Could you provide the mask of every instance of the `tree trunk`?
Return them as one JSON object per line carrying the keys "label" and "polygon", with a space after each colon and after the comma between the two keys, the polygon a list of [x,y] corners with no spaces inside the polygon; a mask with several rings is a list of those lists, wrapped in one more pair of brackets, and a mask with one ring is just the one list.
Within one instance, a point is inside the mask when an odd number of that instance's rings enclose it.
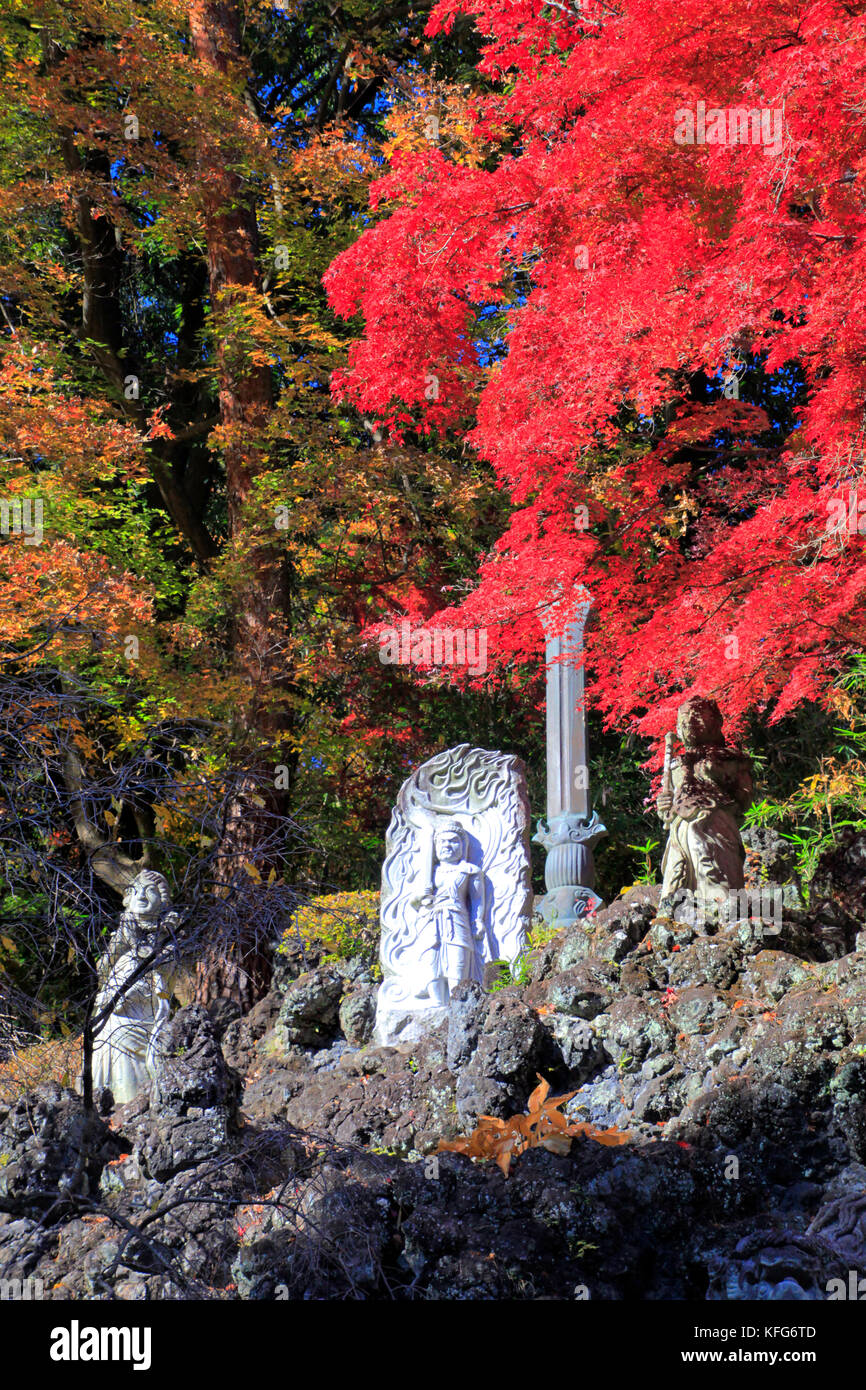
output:
{"label": "tree trunk", "polygon": [[[233,618],[233,660],[250,694],[239,716],[257,760],[248,784],[241,786],[228,810],[217,871],[224,893],[245,878],[245,862],[267,870],[261,851],[265,821],[284,808],[285,795],[275,787],[274,755],[269,762],[260,749],[286,729],[288,716],[280,696],[287,680],[282,650],[290,618],[290,582],[286,551],[274,536],[245,546],[242,563],[243,578],[235,594]],[[239,85],[224,143],[235,148],[221,148],[211,129],[202,137],[198,151],[199,179],[205,215],[210,296],[215,325],[238,303],[261,291],[255,206],[237,165],[240,133],[250,119]],[[227,350],[225,339],[218,333],[220,431],[226,475],[230,543],[240,548],[251,533],[248,509],[253,483],[265,464],[263,436],[272,402],[270,367],[256,364]],[[248,1008],[268,989],[270,968],[252,923],[249,938],[226,950],[218,948],[199,965],[196,998],[204,1004],[226,993]],[[234,0],[193,0],[189,10],[193,54],[207,76],[236,76],[241,63],[240,12]]]}

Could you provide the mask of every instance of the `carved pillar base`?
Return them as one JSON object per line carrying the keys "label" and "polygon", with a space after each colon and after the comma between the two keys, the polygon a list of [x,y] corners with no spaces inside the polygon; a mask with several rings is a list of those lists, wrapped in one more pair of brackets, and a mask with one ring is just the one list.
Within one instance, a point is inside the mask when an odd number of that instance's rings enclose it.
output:
{"label": "carved pillar base", "polygon": [[568,812],[551,819],[549,826],[541,820],[533,840],[546,848],[545,883],[548,890],[537,908],[546,922],[552,925],[567,927],[603,905],[603,901],[594,891],[595,873],[593,852],[596,843],[608,832],[595,811],[588,820],[574,812]]}

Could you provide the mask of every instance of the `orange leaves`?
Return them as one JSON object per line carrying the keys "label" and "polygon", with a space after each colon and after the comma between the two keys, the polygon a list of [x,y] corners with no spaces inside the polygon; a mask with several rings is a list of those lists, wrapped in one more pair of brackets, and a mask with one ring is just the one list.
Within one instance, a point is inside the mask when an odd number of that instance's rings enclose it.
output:
{"label": "orange leaves", "polygon": [[573,1137],[583,1136],[605,1145],[620,1145],[628,1142],[629,1134],[612,1127],[604,1131],[588,1123],[569,1123],[561,1109],[577,1092],[549,1099],[550,1084],[539,1076],[539,1084],[529,1097],[527,1114],[504,1120],[490,1116],[481,1116],[473,1133],[453,1141],[441,1141],[436,1152],[460,1152],[474,1159],[494,1160],[506,1177],[513,1158],[534,1147],[542,1147],[561,1155],[569,1153]]}
{"label": "orange leaves", "polygon": [[[59,378],[64,368],[51,344],[19,337],[5,346],[0,375],[0,438],[5,454],[18,460],[17,476],[25,470],[30,457],[54,463],[65,483],[87,484],[113,477],[118,469],[132,476],[144,476],[142,441],[135,427],[119,420],[112,406],[72,394]],[[4,457],[4,486],[11,482]],[[46,484],[45,474],[40,472],[40,487]]]}
{"label": "orange leaves", "polygon": [[0,626],[6,651],[34,649],[34,659],[69,660],[75,652],[90,652],[93,632],[123,660],[123,638],[129,634],[142,634],[152,621],[148,588],[126,571],[128,551],[118,544],[118,564],[87,548],[92,537],[110,538],[109,550],[123,521],[125,489],[145,476],[144,444],[136,429],[119,420],[115,406],[73,395],[65,384],[52,346],[20,334],[5,347],[0,373],[0,495],[10,501],[9,538],[0,558]]}
{"label": "orange leaves", "polygon": [[4,549],[0,571],[0,624],[6,649],[36,642],[36,635],[47,629],[52,634],[45,646],[35,648],[35,657],[91,650],[93,631],[103,635],[103,645],[112,640],[119,661],[123,658],[123,640],[128,633],[144,634],[152,620],[150,601],[136,592],[136,585],[129,576],[114,574],[104,557],[83,551],[58,538],[33,547],[24,543],[19,536]]}
{"label": "orange leaves", "polygon": [[631,1136],[629,1132],[620,1130],[615,1126],[611,1126],[605,1129],[600,1128],[588,1123],[576,1123],[569,1127],[569,1133],[575,1135],[582,1135],[595,1141],[605,1146],[618,1147],[628,1143]]}
{"label": "orange leaves", "polygon": [[330,193],[335,199],[364,187],[367,181],[379,170],[371,151],[363,141],[359,141],[356,131],[347,129],[341,122],[334,127],[328,127],[300,148],[288,152],[287,160],[294,181],[302,194],[319,198]]}
{"label": "orange leaves", "polygon": [[390,107],[384,123],[388,138],[384,147],[385,158],[390,162],[398,155],[433,155],[435,167],[441,167],[443,155],[447,163],[478,169],[489,150],[489,141],[473,119],[471,100],[457,86],[415,70],[411,77],[396,78],[394,95],[396,99]]}
{"label": "orange leaves", "polygon": [[148,420],[148,427],[147,438],[151,440],[160,438],[174,439],[173,431],[162,417],[168,406],[161,406],[152,412]]}

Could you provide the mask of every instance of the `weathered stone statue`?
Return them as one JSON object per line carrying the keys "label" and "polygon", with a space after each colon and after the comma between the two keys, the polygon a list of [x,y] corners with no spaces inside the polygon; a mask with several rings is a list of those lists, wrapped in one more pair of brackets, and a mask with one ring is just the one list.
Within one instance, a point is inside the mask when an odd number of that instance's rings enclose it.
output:
{"label": "weathered stone statue", "polygon": [[671,763],[656,804],[661,818],[670,828],[662,865],[663,879],[661,898],[670,896],[679,889],[690,889],[702,901],[724,903],[731,890],[743,889],[745,852],[739,828],[753,797],[752,765],[748,755],[723,743],[722,718],[718,705],[712,700],[693,696],[678,708],[677,730],[684,752]]}
{"label": "weathered stone statue", "polygon": [[132,976],[179,919],[172,909],[167,879],[156,871],[147,870],[140,872],[125,893],[119,927],[110,939],[108,950],[99,963],[100,988],[96,1001],[96,1014],[107,1008],[120,989],[125,991],[95,1035],[93,1057],[93,1091],[96,1098],[108,1088],[116,1104],[125,1104],[151,1083],[153,1047],[160,1028],[169,1019],[171,990],[169,974],[164,970],[148,970],[126,988]]}
{"label": "weathered stone statue", "polygon": [[523,767],[518,758],[463,745],[439,754],[424,764],[401,787],[389,827],[382,875],[380,956],[384,977],[378,993],[375,1035],[381,1045],[411,1044],[446,1015],[452,991],[465,979],[482,983],[485,963],[499,958],[514,962],[524,949],[531,915],[531,886],[528,838],[529,810]]}

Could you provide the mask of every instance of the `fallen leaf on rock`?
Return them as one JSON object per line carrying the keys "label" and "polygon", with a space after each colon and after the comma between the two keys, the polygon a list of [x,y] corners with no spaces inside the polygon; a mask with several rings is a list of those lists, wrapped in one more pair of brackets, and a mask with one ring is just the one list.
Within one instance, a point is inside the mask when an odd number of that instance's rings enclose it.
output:
{"label": "fallen leaf on rock", "polygon": [[631,1132],[620,1130],[614,1125],[606,1129],[601,1129],[589,1123],[571,1125],[568,1133],[579,1134],[591,1139],[596,1142],[608,1146],[619,1146],[631,1141]]}
{"label": "fallen leaf on rock", "polygon": [[507,1120],[490,1116],[480,1116],[472,1134],[450,1141],[440,1141],[436,1152],[460,1152],[474,1159],[495,1161],[507,1177],[512,1159],[530,1148],[541,1147],[560,1155],[568,1154],[573,1138],[581,1136],[605,1145],[618,1145],[628,1142],[630,1135],[613,1127],[603,1130],[588,1123],[569,1124],[561,1109],[577,1092],[549,1099],[550,1084],[539,1076],[539,1084],[529,1097],[527,1114],[515,1116]]}

